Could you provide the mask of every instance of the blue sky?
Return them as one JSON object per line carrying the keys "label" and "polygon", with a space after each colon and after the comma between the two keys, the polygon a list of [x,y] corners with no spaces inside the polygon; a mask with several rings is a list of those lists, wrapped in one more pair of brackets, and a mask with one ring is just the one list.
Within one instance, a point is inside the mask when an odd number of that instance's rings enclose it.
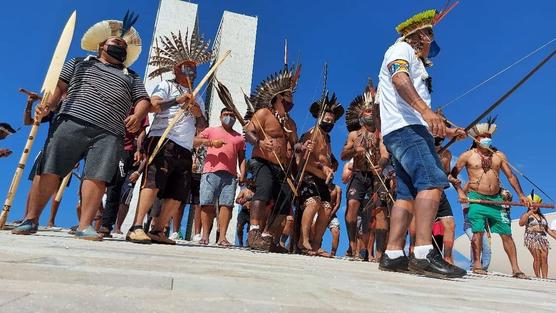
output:
{"label": "blue sky", "polygon": [[[284,1],[212,0],[198,1],[201,32],[210,39],[215,36],[223,9],[259,17],[253,81],[254,85],[271,73],[281,68],[284,38],[288,39],[291,61],[300,58],[303,69],[295,99],[293,113],[301,132],[312,126],[314,121],[308,113],[309,104],[320,94],[323,62],[329,63],[328,88],[337,94],[341,102],[346,106],[363,88],[369,76],[376,82],[383,54],[396,38],[395,26],[413,14],[429,8],[442,9],[445,0],[403,1]],[[436,27],[435,36],[443,51],[434,59],[435,66],[429,70],[433,80],[433,108],[443,105],[541,45],[556,37],[552,12],[556,12],[556,1],[528,1],[526,7],[522,1],[463,1]],[[128,8],[141,15],[137,27],[145,43],[150,43],[158,1],[153,0],[10,1],[3,4],[4,12],[15,12],[5,15],[0,21],[4,34],[1,56],[4,61],[0,84],[4,110],[1,120],[20,128],[26,97],[16,91],[21,87],[33,90],[39,90],[59,35],[72,10],[77,9],[77,24],[69,57],[85,55],[79,45],[82,34],[94,23],[103,19],[121,19]],[[494,137],[494,145],[506,153],[512,163],[554,198],[556,194],[555,165],[551,160],[556,151],[552,134],[556,133],[552,92],[555,86],[556,63],[553,59],[493,113],[498,114],[498,131]],[[445,111],[448,118],[456,124],[465,125],[498,98],[556,46],[554,42],[549,46],[462,99],[450,105]],[[0,159],[0,197],[6,193],[28,133],[28,128],[22,128],[18,133],[0,142],[0,146],[14,150],[12,157]],[[58,225],[74,225],[77,184],[73,183],[65,195],[58,217]],[[29,183],[26,179],[30,163],[19,188],[10,216],[11,220],[22,215]],[[334,154],[339,155],[347,134],[343,117],[332,132]],[[453,190],[447,190],[457,219],[457,232],[461,234],[462,217]],[[30,164],[44,141],[46,128],[42,128],[31,153]],[[147,46],[133,69],[144,74]],[[470,145],[468,140],[453,146],[452,153],[457,156]],[[343,230],[340,251],[343,255],[346,247],[346,236]],[[532,186],[520,178],[524,191],[530,192]],[[511,215],[515,218],[523,212],[523,208],[514,208]],[[46,222],[48,207],[40,220]]]}

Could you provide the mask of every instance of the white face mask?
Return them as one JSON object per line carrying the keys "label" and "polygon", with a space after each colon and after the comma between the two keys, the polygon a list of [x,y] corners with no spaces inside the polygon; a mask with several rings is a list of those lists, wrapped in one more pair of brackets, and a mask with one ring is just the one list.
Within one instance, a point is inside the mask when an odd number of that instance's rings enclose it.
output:
{"label": "white face mask", "polygon": [[235,117],[227,115],[222,118],[222,123],[225,125],[230,127],[234,125],[236,120]]}
{"label": "white face mask", "polygon": [[479,141],[481,146],[487,148],[489,148],[492,144],[492,139],[490,138],[481,138]]}

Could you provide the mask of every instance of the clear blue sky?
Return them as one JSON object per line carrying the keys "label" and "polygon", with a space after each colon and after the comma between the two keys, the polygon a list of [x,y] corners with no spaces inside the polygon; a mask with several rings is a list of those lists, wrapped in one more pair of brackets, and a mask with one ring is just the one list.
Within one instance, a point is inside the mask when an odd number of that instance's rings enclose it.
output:
{"label": "clear blue sky", "polygon": [[[293,114],[301,133],[315,123],[308,113],[308,106],[320,94],[322,65],[325,61],[329,63],[329,89],[337,94],[341,102],[346,106],[363,88],[369,76],[376,82],[383,54],[398,36],[394,29],[397,24],[415,13],[431,8],[442,9],[445,0],[407,1],[284,1],[213,0],[198,1],[201,32],[211,39],[215,36],[223,9],[259,17],[253,81],[254,85],[282,66],[284,37],[288,39],[291,61],[300,58],[303,69],[295,100]],[[436,27],[435,36],[442,50],[430,71],[433,78],[433,107],[439,107],[556,36],[553,20],[556,5],[554,1],[463,1]],[[10,1],[3,4],[5,14],[0,23],[4,35],[1,56],[3,60],[0,95],[4,110],[1,121],[10,123],[16,128],[22,125],[25,96],[16,91],[21,87],[37,91],[40,87],[61,30],[72,10],[77,9],[77,25],[69,57],[85,55],[80,48],[80,38],[89,26],[102,19],[121,19],[128,8],[140,14],[137,27],[145,43],[150,44],[158,0],[33,1]],[[556,133],[554,97],[556,62],[552,60],[494,112],[499,115],[497,132],[493,144],[506,153],[510,161],[552,196],[556,197],[555,166],[552,161],[556,148],[552,134]],[[556,46],[554,42],[546,48],[469,95],[449,106],[445,112],[450,120],[460,125],[468,123],[507,90]],[[18,133],[0,142],[0,146],[13,149],[14,155],[0,160],[0,196],[4,199],[28,133],[28,128],[22,128]],[[10,215],[10,220],[21,217],[30,183],[26,179],[33,159],[44,141],[46,128],[41,128]],[[59,225],[69,226],[76,223],[75,211],[77,184],[73,183],[64,197],[57,220]],[[333,131],[333,151],[338,156],[347,134],[342,118]],[[448,192],[457,220],[457,232],[461,234],[461,214],[452,189]],[[141,74],[145,72],[148,45],[133,68]],[[452,151],[456,156],[469,146],[470,141],[453,145]],[[343,227],[340,252],[344,253],[346,246],[345,227]],[[529,192],[533,186],[520,178],[524,191]],[[514,208],[511,215],[515,218],[523,212],[521,208]],[[48,216],[48,207],[40,220],[45,223]]]}

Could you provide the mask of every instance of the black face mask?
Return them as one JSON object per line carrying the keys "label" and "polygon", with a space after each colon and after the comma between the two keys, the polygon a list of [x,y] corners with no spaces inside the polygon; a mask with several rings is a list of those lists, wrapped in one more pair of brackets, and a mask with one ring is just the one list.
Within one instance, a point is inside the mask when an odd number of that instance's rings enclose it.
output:
{"label": "black face mask", "polygon": [[324,132],[328,133],[333,129],[334,125],[334,123],[330,122],[321,121],[320,125],[319,125]]}
{"label": "black face mask", "polygon": [[127,56],[127,52],[126,48],[116,45],[107,45],[106,52],[108,55],[117,60],[120,62],[124,62]]}

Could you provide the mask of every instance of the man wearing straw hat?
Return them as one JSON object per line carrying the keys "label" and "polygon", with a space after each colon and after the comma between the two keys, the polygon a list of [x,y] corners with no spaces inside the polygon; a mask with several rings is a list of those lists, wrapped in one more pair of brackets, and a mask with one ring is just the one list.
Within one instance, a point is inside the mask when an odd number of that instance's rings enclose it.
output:
{"label": "man wearing straw hat", "polygon": [[[105,190],[106,183],[111,180],[117,168],[120,151],[123,147],[123,139],[125,131],[135,132],[141,127],[141,122],[151,108],[141,77],[128,67],[137,60],[141,50],[141,40],[133,25],[138,18],[128,12],[122,21],[106,20],[93,25],[82,38],[81,45],[84,50],[97,52],[97,55],[71,59],[63,67],[56,90],[49,100],[48,109],[38,106],[35,113],[42,116],[58,108],[58,103],[63,93],[67,95],[60,108],[55,123],[55,129],[48,139],[42,162],[41,180],[37,189],[31,192],[29,210],[23,223],[13,230],[13,234],[30,234],[36,232],[39,217],[46,203],[56,187],[60,177],[65,177],[79,160],[85,159],[84,176],[82,188],[82,211],[78,228],[75,234],[76,238],[91,240],[101,240],[102,238],[91,225]],[[127,116],[132,106],[136,107],[133,115]]]}
{"label": "man wearing straw hat", "polygon": [[[198,65],[210,61],[212,54],[208,45],[198,33],[198,26],[195,27],[188,43],[188,32],[184,38],[180,32],[160,37],[162,46],[154,46],[154,55],[148,63],[159,68],[149,74],[150,79],[168,72],[173,72],[175,78],[171,80],[163,80],[156,86],[151,96],[151,100],[156,112],[146,143],[146,152],[150,157],[171,120],[183,109],[187,112],[180,118],[169,132],[167,139],[152,161],[146,168],[141,187],[141,191],[133,226],[129,230],[125,238],[130,242],[148,244],[152,242],[163,244],[176,244],[173,240],[166,237],[163,229],[178,210],[182,202],[187,200],[191,178],[193,142],[197,129],[202,130],[207,126],[206,120],[202,113],[204,109],[202,99],[198,96],[192,101],[192,85],[196,77]],[[142,227],[143,220],[157,197],[163,199],[163,202],[159,219],[147,235]]]}

